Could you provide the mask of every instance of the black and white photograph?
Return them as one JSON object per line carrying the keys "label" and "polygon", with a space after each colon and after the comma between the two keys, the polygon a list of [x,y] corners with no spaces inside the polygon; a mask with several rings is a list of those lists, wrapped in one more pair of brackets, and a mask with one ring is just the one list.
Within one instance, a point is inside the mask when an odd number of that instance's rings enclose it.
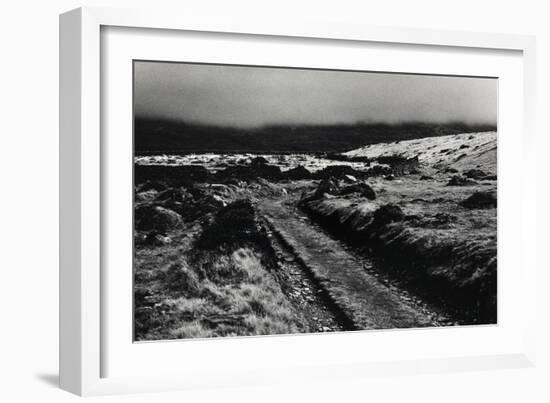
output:
{"label": "black and white photograph", "polygon": [[133,60],[133,299],[134,341],[270,335],[497,324],[497,78],[261,66],[229,65]]}

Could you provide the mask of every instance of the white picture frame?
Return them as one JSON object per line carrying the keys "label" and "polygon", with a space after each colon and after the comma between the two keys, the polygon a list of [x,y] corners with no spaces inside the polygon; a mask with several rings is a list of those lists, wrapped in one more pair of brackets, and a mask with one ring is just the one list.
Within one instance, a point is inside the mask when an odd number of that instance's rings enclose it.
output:
{"label": "white picture frame", "polygon": [[[289,347],[305,353],[287,364],[267,360],[262,367],[246,367],[246,363],[230,367],[221,365],[211,372],[206,368],[192,372],[189,367],[194,363],[172,364],[171,370],[156,375],[124,373],[124,368],[114,376],[105,376],[106,339],[104,326],[109,307],[104,302],[105,292],[102,288],[103,247],[101,225],[105,171],[103,131],[102,114],[102,72],[102,29],[109,27],[181,31],[186,32],[252,36],[259,39],[288,38],[332,41],[332,46],[345,43],[363,43],[394,44],[452,49],[469,49],[478,53],[497,51],[515,51],[521,59],[521,86],[523,90],[520,131],[514,141],[520,144],[524,170],[534,169],[535,40],[531,36],[347,25],[315,21],[292,22],[263,20],[248,21],[244,18],[217,20],[158,11],[82,8],[60,15],[60,384],[63,389],[81,395],[90,395],[236,385],[241,386],[269,382],[302,382],[306,380],[331,380],[375,374],[403,374],[533,366],[535,361],[535,319],[526,315],[520,323],[514,323],[512,332],[485,330],[486,337],[516,337],[504,342],[498,351],[475,351],[462,355],[454,351],[420,355],[416,358],[397,352],[393,357],[369,359],[360,354],[340,362],[327,355],[326,360],[308,361],[307,345],[336,347],[343,340],[352,344],[387,337],[402,343],[407,337],[419,343],[433,335],[428,332],[400,331],[386,334],[379,332],[315,336],[283,336],[264,338],[206,341],[185,341],[197,345],[214,342],[219,352],[232,350],[238,353],[250,348],[256,355]],[[526,312],[535,312],[536,271],[534,242],[529,242],[529,233],[535,233],[534,180],[525,175],[516,201],[521,208],[515,224],[519,231],[518,250],[514,252],[523,275],[517,286]],[[452,329],[452,336],[467,339],[470,329]],[[180,348],[181,343],[163,343],[163,354]],[[439,333],[432,337],[446,337]]]}

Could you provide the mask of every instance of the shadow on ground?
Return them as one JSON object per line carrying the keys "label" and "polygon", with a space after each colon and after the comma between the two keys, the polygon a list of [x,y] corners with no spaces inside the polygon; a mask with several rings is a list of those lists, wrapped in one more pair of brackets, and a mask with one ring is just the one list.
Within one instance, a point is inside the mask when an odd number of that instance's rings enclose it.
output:
{"label": "shadow on ground", "polygon": [[59,376],[58,374],[48,373],[37,373],[39,374],[35,374],[35,377],[44,383],[50,386],[55,387],[59,387]]}

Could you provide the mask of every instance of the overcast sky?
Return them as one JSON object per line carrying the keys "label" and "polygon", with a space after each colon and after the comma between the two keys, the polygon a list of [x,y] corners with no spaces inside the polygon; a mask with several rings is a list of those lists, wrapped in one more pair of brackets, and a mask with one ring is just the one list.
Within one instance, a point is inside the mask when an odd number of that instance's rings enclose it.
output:
{"label": "overcast sky", "polygon": [[360,121],[388,122],[415,121],[444,122],[449,121],[464,121],[468,123],[483,123],[496,124],[497,110],[497,79],[352,72],[273,68],[149,62],[135,62],[135,113],[137,117],[163,117],[209,124],[239,126],[257,126],[267,124],[317,124],[354,123]]}

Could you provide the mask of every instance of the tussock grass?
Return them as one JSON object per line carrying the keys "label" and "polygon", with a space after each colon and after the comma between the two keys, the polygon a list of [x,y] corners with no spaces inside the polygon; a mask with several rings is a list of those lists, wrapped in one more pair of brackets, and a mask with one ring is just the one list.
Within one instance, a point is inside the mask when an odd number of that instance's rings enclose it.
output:
{"label": "tussock grass", "polygon": [[300,320],[282,293],[279,286],[262,264],[255,252],[248,248],[240,248],[230,254],[219,254],[208,252],[201,257],[199,264],[202,270],[199,275],[192,269],[184,258],[170,266],[158,285],[164,294],[161,300],[145,311],[149,316],[148,328],[142,327],[136,336],[138,340],[166,338],[180,338],[257,335],[266,334],[294,333],[300,331]]}
{"label": "tussock grass", "polygon": [[[221,210],[210,225],[205,228],[194,243],[188,243],[188,249],[174,260],[173,254],[165,253],[165,260],[153,271],[147,261],[153,259],[151,255],[145,255],[136,261],[135,320],[135,340],[147,340],[276,334],[285,334],[305,331],[302,319],[285,297],[280,288],[261,259],[259,251],[265,241],[255,222],[253,208],[248,201],[238,201]],[[162,256],[156,255],[154,262],[158,263]]]}

